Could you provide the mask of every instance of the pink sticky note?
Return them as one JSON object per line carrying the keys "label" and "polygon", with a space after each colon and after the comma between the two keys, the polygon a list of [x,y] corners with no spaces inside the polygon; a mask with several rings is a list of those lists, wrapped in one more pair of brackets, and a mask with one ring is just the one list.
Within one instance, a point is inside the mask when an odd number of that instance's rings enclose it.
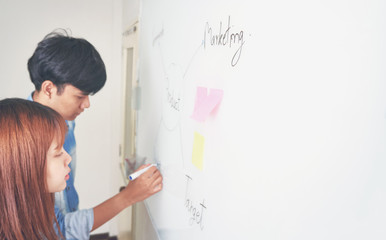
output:
{"label": "pink sticky note", "polygon": [[222,100],[223,94],[223,90],[217,89],[210,89],[209,96],[208,93],[208,89],[203,87],[197,87],[196,97],[195,101],[195,105],[193,113],[191,117],[196,120],[202,122],[206,120],[206,119],[210,114],[219,104]]}

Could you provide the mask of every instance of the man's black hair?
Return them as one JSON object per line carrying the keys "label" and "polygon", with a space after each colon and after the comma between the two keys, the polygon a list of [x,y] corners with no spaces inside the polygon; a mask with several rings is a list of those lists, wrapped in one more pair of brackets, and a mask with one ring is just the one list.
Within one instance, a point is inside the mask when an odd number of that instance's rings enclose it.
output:
{"label": "man's black hair", "polygon": [[104,85],[106,81],[106,72],[104,63],[94,46],[85,39],[70,37],[66,30],[61,29],[61,31],[56,30],[48,34],[38,45],[33,55],[28,61],[28,68],[30,77],[37,91],[40,91],[42,83],[46,80],[52,81],[58,89],[60,94],[66,84],[72,85],[80,90],[85,94],[94,94],[100,90]]}

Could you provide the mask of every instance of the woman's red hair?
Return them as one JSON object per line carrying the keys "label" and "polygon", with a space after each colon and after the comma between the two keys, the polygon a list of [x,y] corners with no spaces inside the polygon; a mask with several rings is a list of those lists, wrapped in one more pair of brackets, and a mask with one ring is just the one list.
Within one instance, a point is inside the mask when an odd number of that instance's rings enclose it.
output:
{"label": "woman's red hair", "polygon": [[[59,144],[63,145],[67,127],[63,118],[55,111],[38,103],[22,99],[13,98],[11,99],[5,99],[0,101],[0,239],[26,239],[30,240],[51,239],[57,239],[62,237],[58,223],[55,216],[54,207],[54,194],[47,191],[46,170],[47,153],[50,146],[54,139],[57,138]],[[56,228],[59,232],[55,231],[54,224],[56,224]]]}

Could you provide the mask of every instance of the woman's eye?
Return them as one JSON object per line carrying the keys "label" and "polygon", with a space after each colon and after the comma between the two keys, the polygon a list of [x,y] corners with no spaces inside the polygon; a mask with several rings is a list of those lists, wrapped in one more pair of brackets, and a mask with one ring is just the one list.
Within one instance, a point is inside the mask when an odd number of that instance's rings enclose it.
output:
{"label": "woman's eye", "polygon": [[55,157],[59,157],[64,153],[62,152],[61,152],[57,154],[56,153]]}

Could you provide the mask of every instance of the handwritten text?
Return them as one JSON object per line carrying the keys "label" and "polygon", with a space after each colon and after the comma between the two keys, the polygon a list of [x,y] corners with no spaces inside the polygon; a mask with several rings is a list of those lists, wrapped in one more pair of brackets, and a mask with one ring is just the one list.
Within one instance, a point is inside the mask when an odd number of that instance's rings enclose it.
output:
{"label": "handwritten text", "polygon": [[236,51],[233,56],[231,61],[231,65],[234,67],[238,62],[241,56],[242,49],[245,42],[243,37],[244,33],[242,30],[238,32],[232,32],[231,19],[229,15],[228,19],[228,23],[227,27],[223,33],[222,26],[222,22],[220,22],[219,27],[218,33],[214,33],[214,32],[208,22],[205,24],[204,39],[204,49],[208,43],[212,46],[229,46],[229,48],[237,47]]}
{"label": "handwritten text", "polygon": [[206,207],[203,199],[201,203],[198,204],[193,202],[191,198],[189,196],[189,184],[192,179],[190,176],[186,175],[187,179],[187,187],[185,199],[185,206],[190,215],[189,222],[190,225],[196,224],[199,225],[202,231],[204,227],[203,222],[204,210],[206,210]]}

